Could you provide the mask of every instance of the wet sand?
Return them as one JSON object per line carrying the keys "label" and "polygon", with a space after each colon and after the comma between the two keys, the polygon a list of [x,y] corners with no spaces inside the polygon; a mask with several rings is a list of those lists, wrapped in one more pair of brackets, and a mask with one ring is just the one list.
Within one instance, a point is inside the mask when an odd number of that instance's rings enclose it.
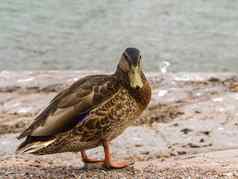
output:
{"label": "wet sand", "polygon": [[[16,136],[32,121],[34,116],[42,109],[57,92],[69,85],[74,81],[90,72],[59,72],[55,71],[47,72],[9,72],[5,71],[0,73],[0,174],[1,178],[90,178],[111,178],[115,177],[136,178],[189,178],[202,178],[233,178],[238,177],[238,123],[237,119],[238,97],[238,75],[230,73],[185,73],[167,74],[163,75],[155,73],[149,73],[148,75],[153,88],[153,97],[150,105],[141,117],[119,137],[112,142],[113,157],[116,159],[121,159],[130,161],[130,167],[120,170],[108,170],[102,169],[100,165],[96,166],[89,165],[84,167],[79,154],[68,153],[45,156],[19,155],[14,154],[16,147],[20,142],[16,140]],[[88,151],[90,154],[102,158],[102,147]]]}

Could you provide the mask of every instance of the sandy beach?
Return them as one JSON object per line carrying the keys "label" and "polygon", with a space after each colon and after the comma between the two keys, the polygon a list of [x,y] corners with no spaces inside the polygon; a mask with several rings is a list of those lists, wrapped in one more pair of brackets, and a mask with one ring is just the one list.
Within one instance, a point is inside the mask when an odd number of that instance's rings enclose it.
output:
{"label": "sandy beach", "polygon": [[[238,123],[237,119],[238,95],[238,75],[234,73],[169,73],[165,74],[153,73],[147,74],[153,88],[153,96],[149,107],[139,119],[112,143],[113,157],[130,161],[130,167],[119,170],[106,170],[97,165],[90,165],[84,166],[81,160],[80,154],[72,153],[67,153],[44,156],[22,155],[15,155],[15,148],[21,142],[16,140],[16,136],[26,127],[30,124],[36,114],[53,98],[56,93],[69,85],[80,77],[97,72],[79,71],[58,71],[20,72],[2,71],[0,75],[0,169],[0,177],[5,179],[12,178],[121,178],[215,178],[238,178]],[[102,147],[88,151],[90,154],[102,158]]]}

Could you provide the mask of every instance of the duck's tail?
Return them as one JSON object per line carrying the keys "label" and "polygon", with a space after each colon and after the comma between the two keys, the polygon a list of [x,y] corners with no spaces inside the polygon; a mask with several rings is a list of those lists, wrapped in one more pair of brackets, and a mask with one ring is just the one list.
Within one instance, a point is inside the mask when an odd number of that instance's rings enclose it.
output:
{"label": "duck's tail", "polygon": [[35,137],[27,137],[25,141],[22,143],[20,145],[17,149],[16,152],[16,154],[29,154],[38,153],[36,152],[48,146],[54,142],[55,140],[56,139],[44,140],[37,140],[37,138]]}

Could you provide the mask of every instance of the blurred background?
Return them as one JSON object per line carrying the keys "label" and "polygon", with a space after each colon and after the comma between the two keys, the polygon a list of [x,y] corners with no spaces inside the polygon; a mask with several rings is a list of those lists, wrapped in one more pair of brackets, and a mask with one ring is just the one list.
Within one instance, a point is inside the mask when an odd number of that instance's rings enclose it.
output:
{"label": "blurred background", "polygon": [[97,1],[89,0],[43,0],[39,1],[25,0],[2,0],[0,4],[0,70],[103,70],[113,71],[122,52],[126,47],[133,46],[138,48],[142,51],[144,58],[144,64],[146,71],[159,71],[161,62],[165,62],[170,65],[169,71],[174,72],[208,72],[238,71],[238,4],[236,0],[198,0],[194,1],[188,0],[116,0],[118,1],[104,0]]}

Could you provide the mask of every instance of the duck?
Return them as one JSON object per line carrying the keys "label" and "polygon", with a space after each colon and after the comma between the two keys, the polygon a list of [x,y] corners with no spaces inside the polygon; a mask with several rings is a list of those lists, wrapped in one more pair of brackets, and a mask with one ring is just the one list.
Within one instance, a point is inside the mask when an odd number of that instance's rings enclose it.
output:
{"label": "duck", "polygon": [[[122,54],[114,74],[105,74],[85,76],[73,83],[72,85],[58,93],[41,112],[37,115],[33,121],[17,138],[20,139],[24,138],[24,141],[17,147],[16,154],[25,154],[44,155],[67,152],[80,152],[82,160],[85,164],[101,162],[104,167],[114,169],[123,168],[129,165],[127,161],[113,161],[110,148],[110,142],[117,137],[139,117],[149,104],[151,97],[151,87],[143,71],[142,64],[142,56],[139,50],[133,47],[128,47]],[[89,157],[86,152],[89,149],[95,148],[99,146],[103,146],[104,152],[104,160],[99,160]]]}

